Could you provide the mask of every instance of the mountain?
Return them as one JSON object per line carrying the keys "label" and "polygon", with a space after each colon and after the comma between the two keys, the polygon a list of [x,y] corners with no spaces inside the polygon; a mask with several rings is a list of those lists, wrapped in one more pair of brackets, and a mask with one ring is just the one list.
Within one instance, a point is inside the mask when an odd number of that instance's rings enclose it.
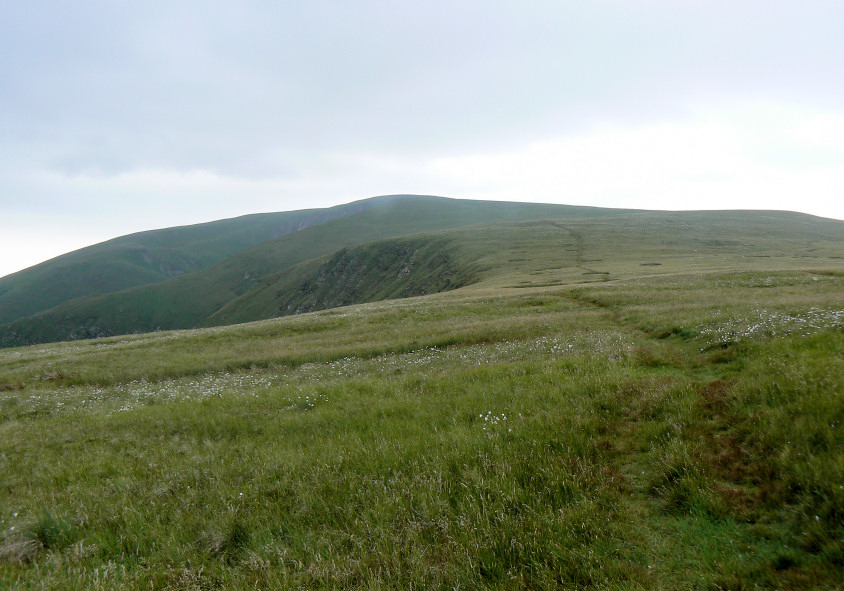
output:
{"label": "mountain", "polygon": [[478,289],[540,287],[598,282],[689,271],[690,267],[702,271],[757,268],[762,264],[769,268],[786,268],[814,263],[821,267],[835,264],[844,253],[844,224],[789,212],[664,212],[606,213],[602,216],[488,224],[382,240],[351,247],[300,264],[267,278],[262,286],[236,298],[202,322],[202,326],[225,325],[337,307],[356,303],[423,295],[473,285]]}
{"label": "mountain", "polygon": [[370,201],[356,213],[332,219],[258,243],[195,272],[117,292],[78,298],[0,326],[0,342],[7,346],[172,329],[231,324],[369,301],[428,294],[467,286],[521,288],[605,281],[642,275],[666,274],[684,269],[709,270],[752,269],[759,265],[787,268],[797,263],[827,266],[841,263],[843,223],[789,212],[652,212],[553,205],[469,201],[423,196],[397,196]]}
{"label": "mountain", "polygon": [[573,206],[467,201],[425,196],[386,196],[358,203],[359,213],[308,227],[256,245],[200,271],[175,277],[153,285],[147,285],[112,293],[67,301],[49,310],[10,322],[0,328],[0,343],[7,346],[197,326],[233,299],[262,286],[265,277],[274,275],[301,262],[333,252],[343,247],[391,236],[498,221],[603,215],[612,210]]}
{"label": "mountain", "polygon": [[32,341],[145,328],[144,322],[202,325],[194,328],[0,350],[0,588],[372,589],[377,588],[686,589],[692,586],[716,589],[841,589],[844,565],[844,223],[785,211],[633,212],[403,198],[259,243],[196,272],[124,291],[73,300],[13,323],[18,335]]}
{"label": "mountain", "polygon": [[266,240],[356,213],[396,197],[383,197],[364,200],[330,208],[250,215],[207,223],[136,233],[111,240],[66,254],[10,275],[0,278],[0,325],[38,313],[75,298],[105,294],[141,285],[158,283],[174,277],[195,272]]}

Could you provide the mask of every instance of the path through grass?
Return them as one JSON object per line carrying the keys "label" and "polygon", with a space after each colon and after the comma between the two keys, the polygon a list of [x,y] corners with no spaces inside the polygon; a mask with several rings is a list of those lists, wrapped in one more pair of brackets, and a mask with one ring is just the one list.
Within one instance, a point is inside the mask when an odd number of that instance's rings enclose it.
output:
{"label": "path through grass", "polygon": [[[793,272],[767,275],[737,274],[629,282],[595,288],[537,290],[498,297],[453,295],[364,306],[237,327],[0,351],[0,529],[0,585],[24,588],[671,588],[835,588],[844,577],[842,394],[841,276]],[[770,312],[772,330],[738,330],[757,321],[754,310]]]}

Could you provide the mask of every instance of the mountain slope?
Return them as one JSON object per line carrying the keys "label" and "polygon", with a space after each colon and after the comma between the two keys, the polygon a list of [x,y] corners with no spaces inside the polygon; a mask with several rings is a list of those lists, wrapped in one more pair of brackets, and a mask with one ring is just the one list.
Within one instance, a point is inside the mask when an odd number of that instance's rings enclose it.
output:
{"label": "mountain slope", "polygon": [[262,286],[264,279],[304,261],[331,253],[343,247],[406,234],[467,226],[473,224],[546,218],[567,219],[605,215],[622,211],[597,208],[556,205],[469,201],[423,196],[391,196],[363,202],[370,206],[356,214],[323,223],[261,243],[202,270],[152,285],[146,285],[118,292],[70,301],[44,312],[0,326],[0,346],[5,346],[197,326],[232,300]]}
{"label": "mountain slope", "polygon": [[606,281],[697,270],[706,271],[768,267],[788,269],[815,263],[820,268],[834,266],[844,255],[844,224],[789,212],[641,212],[591,218],[490,224],[384,240],[337,251],[331,255],[308,261],[264,280],[264,286],[236,298],[200,324],[204,326],[232,324],[358,303],[427,294],[475,284],[480,289],[507,287],[524,288]]}
{"label": "mountain slope", "polygon": [[136,233],[111,240],[66,254],[0,279],[0,325],[49,309],[75,298],[115,292],[140,285],[158,283],[177,276],[195,272],[261,242],[333,219],[354,214],[390,198],[374,198],[330,208],[250,215],[207,223]]}
{"label": "mountain slope", "polygon": [[545,205],[462,201],[428,197],[408,197],[379,203],[357,214],[326,222],[255,246],[196,273],[116,293],[71,301],[39,314],[0,327],[0,339],[5,346],[169,329],[237,323],[360,302],[425,294],[478,283],[478,288],[522,288],[591,282],[686,271],[756,269],[763,261],[766,267],[787,269],[813,264],[820,268],[838,267],[844,254],[844,223],[786,212],[638,212]]}
{"label": "mountain slope", "polygon": [[277,275],[275,280],[234,300],[200,324],[204,326],[222,325],[332,308],[357,303],[418,296],[450,290],[469,285],[477,279],[477,271],[468,261],[460,242],[453,237],[453,232],[445,234],[420,235],[385,240],[341,249],[330,255],[302,263]]}

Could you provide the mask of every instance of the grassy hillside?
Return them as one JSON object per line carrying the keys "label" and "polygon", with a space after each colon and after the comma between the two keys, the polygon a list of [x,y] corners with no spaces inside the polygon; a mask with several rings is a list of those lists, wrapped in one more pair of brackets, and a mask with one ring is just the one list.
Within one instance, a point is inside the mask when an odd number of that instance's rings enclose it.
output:
{"label": "grassy hillside", "polygon": [[251,215],[208,223],[137,233],[78,250],[0,279],[0,325],[44,311],[71,299],[114,292],[140,285],[156,283],[201,269],[261,242],[336,218],[352,214],[390,198],[370,199],[332,208]]}
{"label": "grassy hillside", "polygon": [[[379,201],[360,213],[314,226],[254,246],[201,271],[153,285],[71,301],[44,312],[0,327],[0,341],[4,346],[224,324],[270,318],[299,311],[449,289],[475,282],[487,287],[525,287],[598,281],[691,268],[702,270],[788,268],[803,264],[831,265],[841,260],[842,223],[787,212],[635,212],[548,205],[463,201],[431,197],[406,197]],[[430,246],[416,253],[395,244],[365,245],[390,237],[404,237],[424,243],[448,244],[447,264],[440,278],[437,248]],[[363,248],[374,265],[355,265],[361,258],[342,249]],[[402,267],[424,269],[407,277],[398,277]],[[305,295],[322,280],[324,291]],[[395,258],[396,252],[405,252],[404,262]],[[332,287],[331,283],[345,274],[346,278]]]}
{"label": "grassy hillside", "polygon": [[332,308],[357,303],[409,297],[451,290],[470,284],[477,276],[461,250],[461,244],[451,233],[443,235],[418,235],[414,238],[395,238],[338,250],[331,255],[303,263],[280,273],[276,281],[267,281],[265,286],[234,300],[202,323],[207,326],[222,325]]}
{"label": "grassy hillside", "polygon": [[[215,589],[304,588],[836,589],[844,578],[844,358],[844,275],[837,244],[778,241],[779,251],[727,249],[724,237],[707,235],[699,217],[698,254],[683,254],[669,233],[635,249],[621,231],[609,241],[549,224],[528,226],[513,247],[521,256],[489,250],[479,282],[459,291],[341,308],[234,326],[0,350],[0,587],[33,588]],[[323,270],[340,270],[384,249],[382,244],[347,250]],[[493,272],[496,260],[522,258],[501,276]],[[553,238],[561,257],[552,260],[547,242]],[[568,278],[589,283],[538,286]],[[753,270],[721,269],[745,261]]]}
{"label": "grassy hillside", "polygon": [[250,321],[368,301],[420,295],[474,284],[485,289],[501,287],[519,288],[584,283],[682,271],[775,268],[790,268],[811,261],[819,266],[835,265],[844,254],[842,224],[784,212],[690,212],[682,213],[644,212],[583,219],[495,224],[423,234],[371,243],[300,264],[264,280],[264,286],[238,297],[202,323],[208,326]]}
{"label": "grassy hillside", "polygon": [[466,226],[474,224],[528,219],[579,218],[599,216],[620,211],[595,208],[551,205],[466,201],[432,197],[405,196],[379,199],[367,203],[371,206],[357,214],[317,225],[264,242],[225,259],[206,269],[153,285],[147,285],[120,292],[71,301],[44,312],[0,327],[0,346],[5,346],[197,326],[228,303],[250,291],[263,287],[266,279],[307,260],[332,253],[341,248],[394,236]]}

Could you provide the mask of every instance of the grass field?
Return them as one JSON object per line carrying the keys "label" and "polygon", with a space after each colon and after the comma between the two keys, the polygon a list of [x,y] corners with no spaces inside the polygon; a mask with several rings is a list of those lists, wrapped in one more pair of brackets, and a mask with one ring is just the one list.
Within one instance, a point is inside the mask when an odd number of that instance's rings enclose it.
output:
{"label": "grass field", "polygon": [[[287,273],[291,267],[319,257],[331,255],[344,248],[408,234],[437,231],[486,223],[563,218],[572,220],[622,214],[625,210],[558,205],[469,201],[426,196],[401,195],[376,197],[326,209],[263,214],[126,236],[63,256],[0,279],[0,347],[23,345],[173,329],[196,328],[230,302],[266,286],[269,281]],[[823,238],[826,229],[816,221],[816,229]],[[235,321],[258,320],[268,316],[259,315]]]}
{"label": "grass field", "polygon": [[[162,241],[160,234],[176,233],[180,247],[166,250],[190,258],[186,252],[217,252],[224,246],[235,253],[165,280],[148,281],[125,266],[108,290],[95,276],[109,275],[117,254],[107,247],[104,259],[90,260],[84,250],[75,254],[85,265],[60,265],[63,256],[44,268],[0,279],[0,347],[242,323],[290,314],[396,297],[421,295],[472,285],[478,288],[527,288],[597,282],[681,272],[761,269],[840,268],[844,235],[840,222],[790,212],[680,212],[634,211],[557,205],[470,201],[418,196],[400,196],[392,198],[377,198],[317,212],[335,217],[246,248],[243,238],[259,239],[261,232],[251,232],[243,220],[226,220],[209,225],[154,232],[148,238]],[[290,222],[314,217],[307,211],[246,219],[268,231],[277,215]],[[233,236],[222,234],[213,249],[208,245],[209,233],[220,224],[231,229]],[[44,298],[64,300],[22,313],[18,304],[31,307]],[[142,266],[147,265],[135,245],[126,256]],[[369,203],[365,210],[338,217],[338,212]],[[145,285],[127,286],[129,275]]]}
{"label": "grass field", "polygon": [[615,279],[584,284],[583,268],[548,270],[530,285],[506,276],[453,292],[349,307],[248,324],[0,350],[0,587],[69,589],[482,588],[519,589],[837,589],[844,580],[844,279],[840,268],[756,261],[751,268],[666,258],[659,275],[605,262]]}

